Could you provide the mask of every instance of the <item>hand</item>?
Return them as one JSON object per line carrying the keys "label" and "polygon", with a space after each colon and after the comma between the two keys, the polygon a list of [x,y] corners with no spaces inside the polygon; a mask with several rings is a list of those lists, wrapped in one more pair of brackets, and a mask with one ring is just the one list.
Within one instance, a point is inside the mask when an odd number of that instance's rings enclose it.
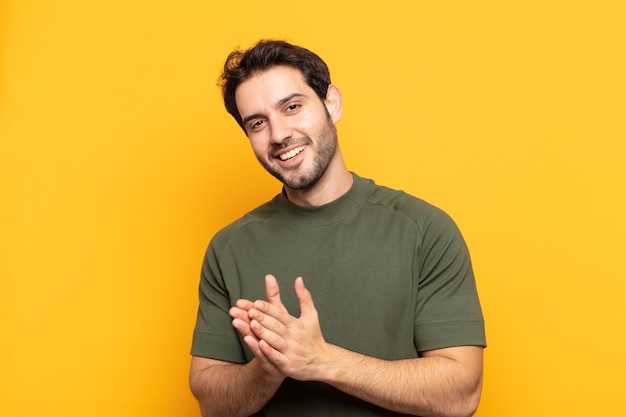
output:
{"label": "hand", "polygon": [[[311,294],[305,286],[302,277],[298,277],[295,282],[294,288],[300,304],[301,316],[296,318],[289,314],[281,301],[279,287],[274,276],[266,275],[266,291],[267,301],[257,300],[251,306],[248,300],[241,300],[237,304],[238,309],[237,316],[241,321],[237,322],[239,332],[245,331],[244,339],[248,345],[257,347],[267,360],[285,375],[298,380],[313,380],[319,377],[317,370],[324,369],[323,361],[329,346],[324,339],[321,330],[317,311],[312,300]],[[241,313],[247,309],[247,318],[242,317]]]}
{"label": "hand", "polygon": [[248,311],[254,304],[248,300],[238,300],[236,307],[232,307],[229,311],[229,313],[233,319],[232,324],[239,332],[243,337],[244,341],[251,350],[262,369],[273,377],[283,380],[286,376],[267,359],[259,346],[259,341],[250,328],[250,320],[248,316]]}

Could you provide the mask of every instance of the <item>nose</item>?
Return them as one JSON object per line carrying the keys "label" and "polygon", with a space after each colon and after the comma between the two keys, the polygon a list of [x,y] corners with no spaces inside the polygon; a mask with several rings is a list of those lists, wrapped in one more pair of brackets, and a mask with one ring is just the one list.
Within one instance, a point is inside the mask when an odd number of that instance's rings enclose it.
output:
{"label": "nose", "polygon": [[292,137],[293,131],[288,121],[284,118],[280,117],[276,117],[275,119],[271,121],[271,141],[276,144],[280,144],[286,139]]}

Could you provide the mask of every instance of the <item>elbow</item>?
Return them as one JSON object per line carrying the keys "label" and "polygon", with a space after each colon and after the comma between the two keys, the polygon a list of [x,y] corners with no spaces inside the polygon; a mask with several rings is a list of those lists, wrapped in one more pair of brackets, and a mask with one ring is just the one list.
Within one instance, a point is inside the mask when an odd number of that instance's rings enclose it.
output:
{"label": "elbow", "polygon": [[468,387],[462,392],[458,392],[454,398],[449,398],[450,401],[445,405],[443,403],[439,403],[443,406],[436,412],[434,412],[432,417],[472,417],[476,412],[480,402],[482,387],[481,381],[480,381],[472,387]]}
{"label": "elbow", "polygon": [[471,417],[476,413],[481,399],[483,378],[481,368],[481,372],[475,374],[473,378],[469,379],[467,384],[461,396],[461,400],[459,404],[458,413],[452,417]]}
{"label": "elbow", "polygon": [[479,383],[479,386],[475,389],[463,396],[462,400],[459,403],[456,412],[450,414],[448,417],[472,417],[477,410],[480,402],[481,394],[481,387]]}
{"label": "elbow", "polygon": [[421,415],[432,417],[472,417],[477,411],[480,400],[481,392],[478,390],[473,392],[464,394],[454,398],[448,398],[448,401],[444,402],[439,402],[438,405],[430,409],[430,412],[423,412]]}
{"label": "elbow", "polygon": [[210,403],[207,399],[200,396],[194,391],[193,386],[192,388],[192,392],[196,398],[199,408],[201,417],[220,417],[219,414],[215,413],[210,405]]}
{"label": "elbow", "polygon": [[199,377],[197,372],[190,372],[189,377],[189,386],[190,390],[194,396],[198,401],[200,401],[202,397],[202,391],[201,387],[202,385]]}
{"label": "elbow", "polygon": [[191,372],[189,378],[189,387],[192,393],[197,400],[202,417],[210,417],[217,416],[212,411],[209,405],[210,401],[208,399],[209,395],[206,391],[206,389],[200,377],[199,376],[199,372]]}
{"label": "elbow", "polygon": [[470,417],[474,415],[478,408],[480,400],[481,395],[480,390],[477,391],[467,399],[463,412],[459,417]]}
{"label": "elbow", "polygon": [[452,406],[448,405],[445,409],[440,409],[439,411],[432,414],[432,417],[472,417],[477,410],[479,401],[473,398],[465,398]]}

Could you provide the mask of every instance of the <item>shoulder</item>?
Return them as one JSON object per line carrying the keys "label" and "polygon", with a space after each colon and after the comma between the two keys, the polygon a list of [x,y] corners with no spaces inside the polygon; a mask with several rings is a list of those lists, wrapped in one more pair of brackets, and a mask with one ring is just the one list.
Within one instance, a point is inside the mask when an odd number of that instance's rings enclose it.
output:
{"label": "shoulder", "polygon": [[271,200],[255,208],[244,215],[240,218],[220,229],[213,237],[211,241],[211,246],[223,247],[225,245],[231,240],[246,233],[251,228],[258,224],[268,222],[275,218],[278,212],[276,201],[279,197],[278,195]]}
{"label": "shoulder", "polygon": [[383,207],[396,213],[401,216],[405,216],[417,225],[419,229],[423,230],[427,228],[438,227],[442,227],[446,228],[451,226],[455,228],[454,222],[450,216],[442,209],[420,198],[403,191],[380,185],[374,184],[372,181],[371,190],[368,197],[368,203],[372,205]]}

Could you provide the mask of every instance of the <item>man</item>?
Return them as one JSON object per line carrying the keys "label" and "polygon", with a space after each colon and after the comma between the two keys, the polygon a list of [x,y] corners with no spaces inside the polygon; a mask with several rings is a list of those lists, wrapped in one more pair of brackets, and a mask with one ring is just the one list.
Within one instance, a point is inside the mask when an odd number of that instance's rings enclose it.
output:
{"label": "man", "polygon": [[223,70],[222,89],[226,108],[243,129],[259,162],[284,185],[281,194],[215,234],[205,256],[200,285],[200,305],[193,339],[190,384],[204,416],[336,416],[348,417],[406,415],[427,416],[472,416],[479,402],[482,379],[482,350],[485,345],[484,326],[468,252],[458,230],[448,215],[419,199],[378,185],[347,170],[338,145],[335,125],[343,114],[340,91],[331,82],[326,65],[314,52],[280,41],[262,41],[247,51],[230,53]]}

